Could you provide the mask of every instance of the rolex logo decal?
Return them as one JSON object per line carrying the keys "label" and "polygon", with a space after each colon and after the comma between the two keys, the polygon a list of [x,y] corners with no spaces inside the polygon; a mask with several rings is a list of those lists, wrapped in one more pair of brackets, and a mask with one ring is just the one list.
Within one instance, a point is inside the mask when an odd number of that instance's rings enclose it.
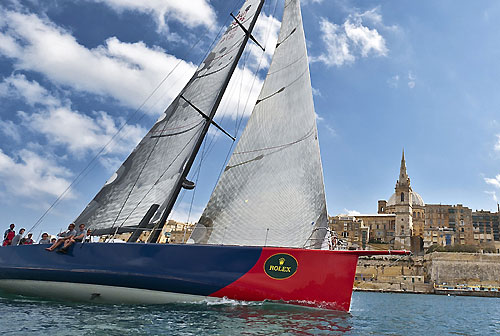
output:
{"label": "rolex logo decal", "polygon": [[280,253],[272,256],[267,259],[264,265],[264,270],[267,275],[272,278],[280,280],[289,278],[296,273],[298,266],[298,262],[292,255]]}

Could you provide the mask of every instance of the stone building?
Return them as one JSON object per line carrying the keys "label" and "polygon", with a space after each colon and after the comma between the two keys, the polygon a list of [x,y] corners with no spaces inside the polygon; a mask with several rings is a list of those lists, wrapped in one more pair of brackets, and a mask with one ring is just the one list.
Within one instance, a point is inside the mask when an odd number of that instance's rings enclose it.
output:
{"label": "stone building", "polygon": [[[412,188],[406,167],[405,155],[403,150],[398,181],[396,180],[395,191],[388,200],[379,200],[377,214],[364,214],[355,216],[356,220],[369,229],[369,243],[376,243],[389,244],[390,248],[401,249],[411,249],[418,252],[422,248],[426,249],[433,245],[449,246],[454,245],[475,245],[500,251],[500,206],[497,207],[497,212],[483,211],[485,210],[475,211],[461,204],[452,205],[442,204],[425,204],[422,197]],[[342,225],[339,232],[344,232]]]}
{"label": "stone building", "polygon": [[388,201],[382,200],[378,200],[378,214],[395,214],[394,235],[392,246],[397,249],[411,249],[411,236],[417,236],[422,237],[425,224],[425,204],[421,196],[412,189],[409,177],[407,173],[404,151],[402,155],[399,178],[396,182],[395,191]]}
{"label": "stone building", "polygon": [[412,189],[406,170],[406,163],[403,151],[399,178],[396,183],[395,192],[388,201],[378,200],[378,214],[395,214],[396,218],[394,248],[408,248],[408,236],[421,239],[422,246],[426,249],[432,245],[448,246],[457,244],[464,245],[478,245],[485,246],[489,244],[493,246],[495,241],[500,242],[499,230],[500,226],[500,208],[495,214],[488,211],[473,211],[469,208],[461,204],[452,205],[440,204],[425,204],[421,196]]}
{"label": "stone building", "polygon": [[329,225],[330,229],[335,231],[340,239],[341,239],[347,244],[347,248],[354,250],[362,249],[366,249],[369,241],[370,228],[364,224],[362,219],[358,219],[358,218],[354,216],[338,215],[340,216],[329,217]]}
{"label": "stone building", "polygon": [[159,243],[167,243],[180,244],[185,243],[190,236],[194,226],[194,224],[188,223],[178,222],[174,220],[168,220],[167,224],[164,227],[160,236]]}
{"label": "stone building", "polygon": [[361,215],[356,215],[356,219],[362,220],[364,225],[369,228],[370,232],[370,237],[369,241],[372,243],[383,243],[392,244],[394,240],[395,232],[396,214],[363,214]]}
{"label": "stone building", "polygon": [[449,206],[448,211],[448,227],[455,231],[455,244],[467,245],[471,245],[475,244],[473,231],[472,218],[473,213],[471,209],[462,205],[463,204],[458,204],[453,206]]}
{"label": "stone building", "polygon": [[455,232],[453,229],[446,227],[437,227],[435,228],[429,228],[424,231],[423,244],[424,242],[424,249],[426,249],[433,245],[450,246],[455,244],[455,236],[456,238]]}
{"label": "stone building", "polygon": [[[159,238],[158,243],[173,243],[180,244],[185,243],[190,236],[193,228],[195,224],[179,222],[174,220],[169,220],[164,226],[161,233]],[[112,238],[116,241],[121,241],[126,242],[130,237],[132,233],[130,232],[108,236],[101,236],[100,241],[105,241],[108,239]],[[150,230],[144,230],[141,234],[137,240],[138,243],[143,243],[147,242],[151,232]]]}
{"label": "stone building", "polygon": [[494,241],[500,241],[499,232],[499,225],[500,227],[499,218],[500,220],[499,212],[495,213],[488,211],[480,210],[482,211],[477,211],[472,214],[472,221],[474,233],[473,234],[474,240],[478,243],[491,243]]}

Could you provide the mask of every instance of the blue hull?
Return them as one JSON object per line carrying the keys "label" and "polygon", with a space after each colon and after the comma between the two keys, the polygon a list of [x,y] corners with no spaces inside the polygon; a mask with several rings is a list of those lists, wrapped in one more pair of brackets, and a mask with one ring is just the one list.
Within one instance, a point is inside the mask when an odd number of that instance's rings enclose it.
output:
{"label": "blue hull", "polygon": [[72,246],[67,254],[44,251],[48,245],[12,246],[0,248],[0,280],[29,280],[101,285],[205,296],[209,295],[232,283],[245,274],[254,266],[261,254],[262,248],[256,247],[156,244],[116,244],[88,243]]}

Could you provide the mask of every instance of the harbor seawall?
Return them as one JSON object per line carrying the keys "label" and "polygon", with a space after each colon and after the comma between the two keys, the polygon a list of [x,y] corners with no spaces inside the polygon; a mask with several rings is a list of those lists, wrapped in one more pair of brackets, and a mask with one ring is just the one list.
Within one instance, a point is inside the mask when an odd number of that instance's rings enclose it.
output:
{"label": "harbor seawall", "polygon": [[500,254],[457,253],[441,252],[435,252],[424,257],[426,264],[426,271],[430,282],[441,283],[445,283],[455,285],[459,285],[464,283],[482,285],[493,285],[500,286]]}
{"label": "harbor seawall", "polygon": [[499,296],[495,289],[500,287],[500,254],[482,254],[435,252],[421,257],[396,257],[392,256],[374,257],[361,257],[358,262],[354,286],[354,290],[369,291],[400,292],[430,294],[443,294],[485,296]]}

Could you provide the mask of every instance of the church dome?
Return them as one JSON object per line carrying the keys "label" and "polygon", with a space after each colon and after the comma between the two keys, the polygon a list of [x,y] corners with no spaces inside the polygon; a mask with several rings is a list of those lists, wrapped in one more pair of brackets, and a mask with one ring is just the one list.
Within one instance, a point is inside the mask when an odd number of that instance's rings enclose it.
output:
{"label": "church dome", "polygon": [[[417,193],[413,191],[412,192],[412,206],[422,206],[422,208],[425,204],[421,196]],[[387,206],[394,206],[396,203],[396,197],[397,197],[396,193],[393,193],[393,194],[389,199],[387,203]]]}

